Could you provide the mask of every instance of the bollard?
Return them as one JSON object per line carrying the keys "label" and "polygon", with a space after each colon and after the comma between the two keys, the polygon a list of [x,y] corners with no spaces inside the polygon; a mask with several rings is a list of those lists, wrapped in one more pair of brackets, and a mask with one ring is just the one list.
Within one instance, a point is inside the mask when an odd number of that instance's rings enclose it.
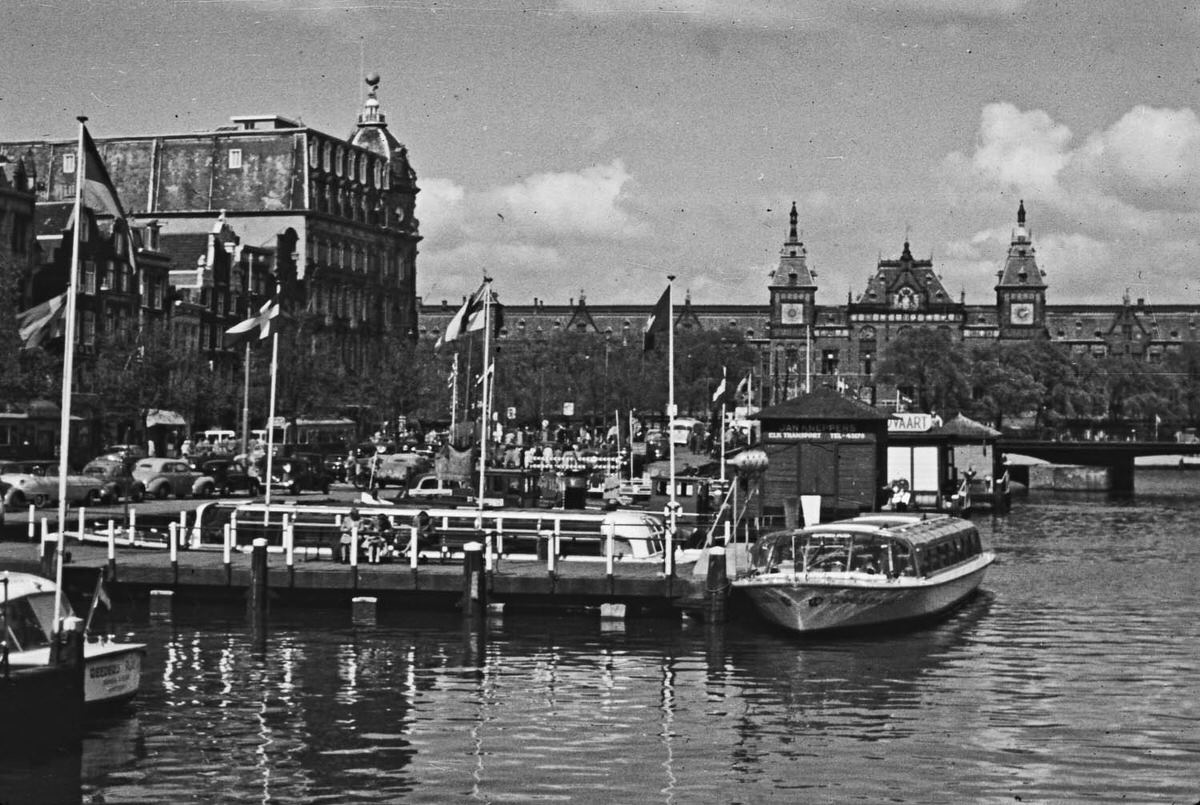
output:
{"label": "bollard", "polygon": [[56,577],[56,563],[55,556],[58,546],[57,538],[52,539],[45,535],[41,544],[40,567],[40,573],[43,577],[52,579]]}
{"label": "bollard", "polygon": [[43,546],[49,538],[48,520],[44,517],[42,517],[40,523],[40,541]]}
{"label": "bollard", "polygon": [[285,554],[285,564],[290,571],[294,565],[294,519],[290,517],[285,513],[283,523],[283,535]]}
{"label": "bollard", "polygon": [[706,583],[706,610],[708,620],[713,623],[723,623],[726,618],[726,600],[729,588],[725,549],[721,547],[714,547],[709,550]]}
{"label": "bollard", "polygon": [[[77,511],[77,540],[82,544],[84,538],[85,524],[85,516],[86,510],[84,506],[80,506]],[[61,529],[65,535],[65,523],[64,527]]]}
{"label": "bollard", "polygon": [[108,528],[107,539],[107,556],[109,572],[108,574],[110,579],[115,578],[116,572],[115,545],[115,520],[109,519],[107,524]]}
{"label": "bollard", "polygon": [[556,571],[557,547],[557,535],[553,532],[543,532],[541,537],[544,537],[546,544],[546,550],[547,570],[550,575],[554,575]]}
{"label": "bollard", "polygon": [[178,560],[178,524],[175,522],[170,522],[168,531],[169,551],[170,562],[173,566],[177,566]]}
{"label": "bollard", "polygon": [[493,551],[492,534],[487,533],[482,535],[484,548],[484,568],[486,572],[491,573],[494,571],[494,562]]}
{"label": "bollard", "polygon": [[31,503],[28,508],[28,515],[27,536],[28,540],[32,542],[35,538],[36,518],[36,507]]}
{"label": "bollard", "polygon": [[377,598],[368,596],[360,596],[352,598],[352,621],[356,624],[360,624],[375,625],[377,617]]}
{"label": "bollard", "polygon": [[129,546],[133,546],[135,544],[136,532],[136,509],[130,509],[129,514],[127,538]]}
{"label": "bollard", "polygon": [[731,544],[731,522],[727,520],[724,524],[724,538],[723,543],[727,545]]}
{"label": "bollard", "polygon": [[351,529],[350,564],[352,568],[357,568],[359,556],[359,535],[358,531],[359,525],[358,521],[352,520]]}
{"label": "bollard", "polygon": [[179,521],[179,535],[181,543],[181,547],[187,548],[189,545],[189,539],[187,523],[187,511],[181,511]]}
{"label": "bollard", "polygon": [[252,616],[261,617],[266,614],[267,606],[268,573],[267,556],[267,541],[263,538],[257,538],[253,541],[251,561],[251,572],[250,585],[248,593],[248,604],[249,612]]}
{"label": "bollard", "polygon": [[223,525],[223,563],[228,567],[231,563],[232,541],[232,528],[230,522]]}
{"label": "bollard", "polygon": [[409,560],[410,567],[413,571],[417,570],[419,558],[418,553],[419,548],[418,543],[418,527],[414,525],[410,527]]}
{"label": "bollard", "polygon": [[616,526],[615,522],[610,522],[606,525],[605,532],[605,550],[606,574],[611,584],[614,573],[615,543],[615,532]]}
{"label": "bollard", "polygon": [[172,615],[173,600],[174,592],[170,590],[151,590],[150,595],[150,614],[152,618],[156,617],[169,619]]}
{"label": "bollard", "polygon": [[463,596],[461,602],[463,615],[478,616],[486,610],[487,602],[487,593],[485,583],[485,575],[483,569],[483,546],[478,542],[473,541],[464,545],[463,574]]}
{"label": "bollard", "polygon": [[236,510],[231,513],[230,523],[231,533],[231,546],[238,546],[238,534],[237,513]]}

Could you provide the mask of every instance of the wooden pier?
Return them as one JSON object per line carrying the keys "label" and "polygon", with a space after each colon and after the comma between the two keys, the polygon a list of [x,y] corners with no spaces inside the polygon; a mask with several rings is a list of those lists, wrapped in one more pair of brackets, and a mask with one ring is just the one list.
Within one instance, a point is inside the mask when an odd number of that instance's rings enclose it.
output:
{"label": "wooden pier", "polygon": [[[501,559],[477,573],[475,595],[489,605],[545,610],[623,605],[630,613],[705,609],[709,575],[708,560],[681,564],[668,574],[660,563],[615,561],[610,574],[604,560],[558,560],[551,571],[543,561]],[[342,564],[328,558],[294,554],[290,563],[284,553],[262,551],[265,556],[265,583],[269,606],[346,605],[363,596],[376,597],[381,608],[461,608],[469,602],[469,569],[464,570],[468,556],[420,561],[414,569],[407,562]],[[247,601],[253,582],[253,549],[233,550],[227,563],[221,550],[180,550],[144,549],[116,546],[110,559],[107,546],[80,542],[69,536],[65,549],[71,556],[63,571],[68,588],[91,592],[100,573],[113,600],[149,600],[152,591],[171,591],[174,601]],[[0,541],[0,567],[37,573],[42,565],[39,541]]]}

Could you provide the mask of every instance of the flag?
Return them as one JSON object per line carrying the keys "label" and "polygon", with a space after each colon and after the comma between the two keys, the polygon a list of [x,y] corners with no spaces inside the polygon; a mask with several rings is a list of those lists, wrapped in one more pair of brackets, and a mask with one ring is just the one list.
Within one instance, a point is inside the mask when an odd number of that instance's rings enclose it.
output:
{"label": "flag", "polygon": [[67,291],[17,314],[18,325],[22,348],[31,349],[40,346],[45,339],[61,335],[65,317],[67,298]]}
{"label": "flag", "polygon": [[445,344],[457,339],[467,332],[475,331],[483,328],[483,312],[484,294],[487,287],[486,281],[468,298],[447,325],[445,330],[435,343],[435,348],[439,348]]}
{"label": "flag", "polygon": [[457,355],[456,358],[452,365],[452,368],[447,380],[447,387],[452,389],[455,387],[458,375],[458,368]]}
{"label": "flag", "polygon": [[108,609],[112,610],[112,603],[104,584],[104,577],[102,572],[98,574],[97,584],[94,595],[94,600]]}
{"label": "flag", "polygon": [[477,386],[481,384],[493,374],[494,370],[494,362],[490,362],[486,370],[480,375],[476,382]]}
{"label": "flag", "polygon": [[87,131],[86,127],[82,127],[83,165],[78,168],[79,172],[77,180],[82,182],[82,204],[96,212],[122,219],[126,217],[115,189],[94,142]]}
{"label": "flag", "polygon": [[740,399],[748,392],[750,386],[751,374],[749,371],[739,382],[735,392],[735,398]]}
{"label": "flag", "polygon": [[717,387],[712,397],[712,402],[715,404],[719,402],[726,393],[726,377],[723,372],[722,380]]}
{"label": "flag", "polygon": [[259,341],[271,335],[272,325],[272,320],[279,315],[280,309],[277,299],[271,298],[264,303],[257,314],[232,326],[225,331],[224,346],[228,348],[251,339],[257,327]]}
{"label": "flag", "polygon": [[643,337],[643,346],[645,352],[654,349],[657,334],[666,333],[671,325],[671,288],[668,286],[654,307],[647,321]]}

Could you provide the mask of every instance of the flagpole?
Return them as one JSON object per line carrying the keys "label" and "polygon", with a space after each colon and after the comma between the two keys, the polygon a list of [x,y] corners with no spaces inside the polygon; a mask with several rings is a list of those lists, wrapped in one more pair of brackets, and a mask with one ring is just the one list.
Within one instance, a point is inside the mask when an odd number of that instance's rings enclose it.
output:
{"label": "flagpole", "polygon": [[673,558],[673,540],[677,525],[676,478],[674,428],[674,421],[677,417],[674,382],[674,363],[673,288],[674,275],[668,275],[668,318],[667,322],[668,342],[668,424],[667,428],[668,436],[670,469],[669,474],[669,513],[668,517],[669,537],[666,547],[668,564]]}
{"label": "flagpole", "polygon": [[[273,425],[275,418],[277,385],[278,341],[278,327],[272,327],[272,353],[270,379],[269,414],[267,424],[267,452],[265,482],[265,507],[264,518],[268,517],[271,500],[271,492],[273,465],[274,429]],[[280,289],[277,285],[276,292],[276,299],[280,296]]]}
{"label": "flagpole", "polygon": [[67,481],[75,336],[77,303],[76,292],[79,269],[80,230],[83,225],[81,213],[83,184],[86,179],[86,159],[84,151],[84,140],[86,116],[79,116],[79,133],[76,163],[76,179],[72,254],[67,285],[66,318],[64,337],[64,353],[60,413],[58,532],[55,561],[55,581],[58,592],[55,597],[54,622],[54,632],[61,631],[61,608],[64,547],[67,531],[66,515],[67,509]]}
{"label": "flagpole", "polygon": [[[244,378],[242,424],[242,453],[249,463],[249,397],[251,356],[249,339],[244,347]],[[252,292],[253,292],[253,260],[250,260],[247,279],[246,296],[247,307],[246,314],[248,318],[252,316],[254,311]]]}
{"label": "flagpole", "polygon": [[479,473],[479,487],[477,497],[477,503],[481,518],[484,506],[488,433],[490,426],[490,399],[489,390],[491,382],[490,373],[491,368],[489,352],[490,344],[490,324],[489,320],[491,296],[490,286],[491,278],[485,276],[484,282],[483,317],[484,326],[483,353],[483,373],[481,395],[482,410],[481,417]]}
{"label": "flagpole", "polygon": [[453,363],[451,373],[451,389],[452,393],[451,404],[451,416],[450,431],[452,438],[455,431],[457,408],[458,382],[458,352],[456,351],[453,357]]}
{"label": "flagpole", "polygon": [[720,440],[720,481],[723,488],[726,480],[726,470],[725,466],[726,452],[726,441],[725,437],[726,429],[726,409],[727,379],[727,368],[723,366],[720,426],[720,433],[717,435]]}

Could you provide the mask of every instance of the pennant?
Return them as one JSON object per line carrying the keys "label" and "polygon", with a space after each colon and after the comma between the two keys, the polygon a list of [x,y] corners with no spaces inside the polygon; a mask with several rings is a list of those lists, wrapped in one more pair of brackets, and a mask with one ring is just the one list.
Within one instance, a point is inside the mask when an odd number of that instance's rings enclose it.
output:
{"label": "pennant", "polygon": [[725,394],[727,385],[726,381],[726,377],[723,372],[722,379],[712,396],[712,401],[714,404],[719,402]]}
{"label": "pennant", "polygon": [[67,291],[17,314],[18,328],[23,350],[39,347],[45,340],[62,334],[67,304]]}
{"label": "pennant", "polygon": [[476,382],[477,386],[481,384],[493,374],[495,365],[494,362],[490,362],[486,370],[481,374]]}
{"label": "pennant", "polygon": [[126,217],[111,179],[95,144],[84,126],[82,134],[84,164],[78,168],[79,172],[78,181],[82,182],[82,204],[96,212],[122,219]]}
{"label": "pennant", "polygon": [[452,365],[452,368],[447,380],[447,387],[453,389],[456,384],[458,376],[458,366],[457,357]]}
{"label": "pennant", "polygon": [[487,284],[483,283],[464,303],[447,325],[445,330],[434,345],[438,348],[461,337],[464,333],[482,329],[483,325],[483,308],[484,294]]}
{"label": "pennant", "polygon": [[735,397],[739,398],[739,399],[743,397],[749,389],[749,385],[751,380],[751,374],[749,371],[739,382],[735,391]]}
{"label": "pennant", "polygon": [[265,339],[271,334],[272,326],[272,320],[279,315],[280,309],[278,301],[272,297],[264,303],[257,314],[232,326],[225,331],[224,346],[228,348],[252,339],[255,331],[257,329],[259,341]]}
{"label": "pennant", "polygon": [[643,346],[645,352],[654,349],[657,335],[661,333],[667,333],[670,325],[671,311],[671,289],[669,285],[665,290],[653,309],[647,321],[643,337]]}

